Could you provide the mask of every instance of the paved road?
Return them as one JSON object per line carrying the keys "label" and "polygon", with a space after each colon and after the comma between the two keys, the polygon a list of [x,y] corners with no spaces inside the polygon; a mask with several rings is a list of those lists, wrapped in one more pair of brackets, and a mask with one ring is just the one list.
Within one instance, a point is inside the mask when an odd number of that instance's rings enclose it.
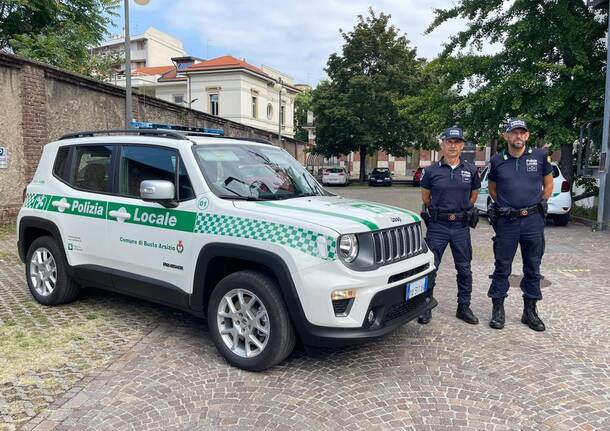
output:
{"label": "paved road", "polygon": [[[330,430],[342,429],[491,430],[577,430],[610,429],[610,313],[610,288],[606,280],[610,261],[610,235],[591,232],[588,228],[576,225],[562,228],[547,226],[547,251],[543,266],[545,299],[539,308],[548,330],[539,334],[520,324],[521,300],[517,287],[507,301],[507,326],[500,332],[487,327],[491,306],[486,294],[493,265],[490,227],[483,222],[473,233],[474,275],[473,309],[483,322],[475,328],[455,319],[455,273],[449,253],[443,262],[435,295],[440,303],[429,326],[410,323],[380,341],[357,347],[306,352],[301,348],[279,366],[264,373],[248,373],[229,367],[217,353],[201,320],[160,307],[104,293],[94,293],[78,303],[61,308],[62,314],[86,321],[86,307],[95,307],[96,313],[106,310],[105,321],[115,323],[118,330],[92,336],[90,345],[104,345],[103,340],[123,339],[119,347],[109,350],[102,365],[83,372],[82,380],[66,383],[71,387],[25,425],[25,429],[131,430],[158,429],[279,429]],[[351,187],[334,190],[347,196],[418,208],[418,190],[408,187],[374,189]],[[12,267],[0,266],[0,297],[10,294],[24,310],[29,303],[19,265],[11,259]],[[35,306],[52,322],[59,312]],[[513,269],[517,275],[522,271],[519,264]]]}

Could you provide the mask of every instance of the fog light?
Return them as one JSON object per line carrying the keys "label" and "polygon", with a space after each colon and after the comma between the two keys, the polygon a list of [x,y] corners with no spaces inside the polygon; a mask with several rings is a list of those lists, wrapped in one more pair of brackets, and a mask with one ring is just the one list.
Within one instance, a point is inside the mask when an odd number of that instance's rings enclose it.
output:
{"label": "fog light", "polygon": [[336,290],[331,293],[331,300],[334,301],[345,299],[348,299],[355,298],[356,294],[356,290],[354,289],[345,289],[343,290]]}
{"label": "fog light", "polygon": [[370,310],[367,315],[367,322],[369,325],[373,323],[375,319],[375,312],[372,310]]}

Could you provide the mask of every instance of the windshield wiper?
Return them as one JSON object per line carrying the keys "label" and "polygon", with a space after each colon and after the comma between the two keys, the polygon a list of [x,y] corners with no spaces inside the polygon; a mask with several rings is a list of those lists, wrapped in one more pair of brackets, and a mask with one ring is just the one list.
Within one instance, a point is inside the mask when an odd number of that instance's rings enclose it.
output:
{"label": "windshield wiper", "polygon": [[232,200],[236,200],[257,201],[262,201],[267,199],[263,199],[256,197],[252,196],[234,195],[224,195],[220,194],[222,195],[218,195],[219,198]]}

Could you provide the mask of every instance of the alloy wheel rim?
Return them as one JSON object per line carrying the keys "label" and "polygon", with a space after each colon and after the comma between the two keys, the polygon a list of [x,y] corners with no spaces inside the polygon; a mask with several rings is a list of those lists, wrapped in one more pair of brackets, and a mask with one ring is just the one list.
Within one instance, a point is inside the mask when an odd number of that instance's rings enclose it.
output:
{"label": "alloy wheel rim", "polygon": [[217,314],[218,329],[225,345],[235,354],[244,358],[253,358],[263,352],[269,340],[270,328],[269,316],[265,306],[257,296],[249,290],[240,288],[232,290],[224,295],[218,307]]}
{"label": "alloy wheel rim", "polygon": [[30,279],[35,291],[40,295],[44,297],[51,295],[56,287],[57,277],[57,267],[56,262],[52,254],[47,248],[42,247],[37,249],[36,249],[32,255],[29,268]]}

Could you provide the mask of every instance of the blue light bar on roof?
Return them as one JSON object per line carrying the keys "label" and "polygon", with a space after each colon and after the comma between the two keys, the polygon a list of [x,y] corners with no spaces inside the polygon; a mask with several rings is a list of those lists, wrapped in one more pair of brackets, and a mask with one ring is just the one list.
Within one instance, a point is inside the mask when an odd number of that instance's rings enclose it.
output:
{"label": "blue light bar on roof", "polygon": [[145,122],[132,121],[131,125],[132,128],[147,129],[163,129],[180,131],[202,133],[209,135],[218,136],[224,136],[224,130],[222,129],[205,128],[193,127],[179,126],[175,125]]}

